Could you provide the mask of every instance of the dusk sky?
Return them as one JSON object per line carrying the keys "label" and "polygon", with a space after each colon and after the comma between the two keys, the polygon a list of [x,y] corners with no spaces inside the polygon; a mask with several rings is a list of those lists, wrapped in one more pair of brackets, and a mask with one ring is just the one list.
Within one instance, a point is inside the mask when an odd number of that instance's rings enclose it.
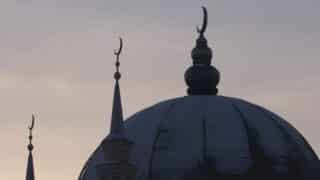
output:
{"label": "dusk sky", "polygon": [[109,128],[112,98],[114,65],[115,59],[113,52],[119,45],[119,35],[124,39],[124,49],[120,58],[122,77],[120,82],[125,117],[163,100],[186,95],[186,86],[183,79],[184,72],[192,62],[190,54],[197,37],[196,26],[202,24],[202,13],[201,6],[205,5],[209,13],[209,23],[206,35],[210,45],[214,50],[213,64],[220,70],[222,78],[219,87],[219,95],[238,97],[263,106],[283,117],[303,134],[319,155],[320,151],[320,120],[319,115],[320,93],[320,0],[153,0],[32,0],[0,0],[0,117],[1,121],[0,132],[1,147],[0,160],[0,180],[20,180],[25,178],[27,158],[27,127],[30,123],[32,113],[36,114],[36,123],[34,135],[36,180],[67,180],[76,179],[82,167],[89,156],[108,132]]}

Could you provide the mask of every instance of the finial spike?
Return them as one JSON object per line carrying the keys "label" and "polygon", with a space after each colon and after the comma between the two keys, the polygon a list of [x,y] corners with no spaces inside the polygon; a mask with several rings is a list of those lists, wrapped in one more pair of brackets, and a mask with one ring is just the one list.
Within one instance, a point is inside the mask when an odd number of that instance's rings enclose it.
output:
{"label": "finial spike", "polygon": [[207,27],[208,21],[208,15],[206,7],[202,6],[204,7],[202,7],[204,16],[203,17],[203,23],[201,29],[198,27],[197,28],[197,32],[201,35],[203,35],[205,32]]}
{"label": "finial spike", "polygon": [[28,150],[31,151],[33,150],[33,146],[32,141],[33,138],[32,131],[34,129],[35,123],[35,117],[33,113],[32,116],[31,125],[28,127],[29,131],[29,138],[28,136],[29,141]]}
{"label": "finial spike", "polygon": [[208,23],[208,15],[206,7],[202,7],[204,16],[203,21],[202,28],[197,27],[197,31],[200,35],[196,41],[196,45],[191,52],[191,56],[193,60],[193,65],[186,70],[185,75],[185,80],[188,86],[188,90],[187,91],[189,95],[216,95],[218,91],[217,86],[220,80],[220,73],[215,67],[211,65],[212,57],[212,51],[208,44],[207,40],[204,36]]}
{"label": "finial spike", "polygon": [[32,116],[31,124],[28,128],[29,132],[29,138],[28,136],[29,142],[28,148],[29,152],[27,166],[26,180],[33,180],[35,179],[34,172],[34,167],[33,160],[32,151],[34,147],[32,143],[32,137],[33,139],[32,132],[32,131],[35,125],[35,117],[33,113]]}
{"label": "finial spike", "polygon": [[118,50],[114,50],[114,54],[116,55],[116,65],[115,63],[116,67],[116,71],[114,75],[115,79],[118,80],[121,78],[121,75],[119,71],[120,62],[119,61],[119,57],[122,51],[123,45],[123,41],[121,37],[119,37],[120,42],[120,46]]}

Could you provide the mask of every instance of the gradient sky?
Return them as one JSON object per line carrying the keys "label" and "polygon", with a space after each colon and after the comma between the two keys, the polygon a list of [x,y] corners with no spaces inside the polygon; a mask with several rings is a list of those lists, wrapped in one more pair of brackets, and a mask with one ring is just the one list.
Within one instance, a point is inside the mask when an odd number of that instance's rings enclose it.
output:
{"label": "gradient sky", "polygon": [[206,5],[209,12],[209,26],[207,32],[209,43],[214,50],[214,63],[221,72],[222,76],[219,88],[222,95],[239,97],[264,106],[285,118],[303,134],[320,155],[319,111],[320,103],[320,22],[320,0],[205,0],[201,1],[189,0],[137,0],[133,1],[107,0],[0,0],[0,117],[1,121],[0,132],[1,147],[0,160],[0,180],[20,180],[25,178],[27,151],[27,130],[31,117],[31,113],[35,113],[37,118],[35,130],[35,155],[36,178],[40,180],[65,180],[76,179],[87,158],[108,132],[112,99],[114,62],[113,50],[119,47],[118,37],[122,35],[124,42],[121,69],[123,75],[121,86],[125,117],[159,101],[185,95],[186,87],[183,80],[184,71],[191,64],[190,51],[194,47],[196,36],[195,27],[202,22],[201,6]]}

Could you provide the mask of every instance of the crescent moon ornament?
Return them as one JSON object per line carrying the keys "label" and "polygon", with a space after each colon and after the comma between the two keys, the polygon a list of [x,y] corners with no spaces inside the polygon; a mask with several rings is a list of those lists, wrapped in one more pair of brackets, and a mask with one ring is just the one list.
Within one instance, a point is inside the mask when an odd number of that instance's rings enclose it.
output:
{"label": "crescent moon ornament", "polygon": [[123,41],[121,37],[119,37],[120,42],[120,46],[118,50],[114,50],[114,54],[116,55],[116,64],[115,62],[116,67],[116,71],[114,75],[114,78],[118,81],[121,77],[121,73],[119,71],[120,64],[119,59],[119,57],[122,51],[123,47]]}
{"label": "crescent moon ornament", "polygon": [[123,46],[123,41],[121,37],[119,37],[120,42],[120,46],[118,50],[114,50],[114,54],[118,56],[121,54]]}
{"label": "crescent moon ornament", "polygon": [[31,126],[29,126],[29,130],[32,130],[34,128],[35,122],[35,117],[33,113],[32,115],[32,119]]}
{"label": "crescent moon ornament", "polygon": [[203,10],[203,17],[204,15],[203,19],[203,23],[201,29],[198,27],[197,28],[197,32],[201,35],[203,35],[205,32],[207,27],[208,21],[208,15],[206,7],[203,6],[202,8]]}
{"label": "crescent moon ornament", "polygon": [[28,150],[31,152],[33,149],[34,148],[32,144],[33,134],[32,136],[32,131],[34,127],[35,123],[35,118],[34,114],[32,114],[32,118],[31,125],[28,127],[29,131],[29,138],[28,136],[29,141]]}

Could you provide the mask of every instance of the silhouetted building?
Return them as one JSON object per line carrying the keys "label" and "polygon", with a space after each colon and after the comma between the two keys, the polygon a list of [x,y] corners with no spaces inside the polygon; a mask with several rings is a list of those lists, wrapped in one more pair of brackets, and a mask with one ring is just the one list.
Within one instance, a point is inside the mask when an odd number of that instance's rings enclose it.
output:
{"label": "silhouetted building", "polygon": [[277,179],[286,180],[306,180],[319,179],[320,165],[319,160],[312,148],[300,133],[285,120],[262,107],[240,99],[217,95],[218,91],[217,86],[220,79],[220,72],[211,64],[212,56],[212,51],[208,46],[207,41],[204,35],[207,25],[207,12],[204,7],[204,18],[203,27],[198,29],[199,37],[196,41],[196,45],[192,52],[193,65],[185,72],[185,80],[188,87],[187,91],[189,95],[161,102],[135,114],[123,123],[119,86],[118,81],[120,77],[118,70],[115,76],[116,81],[110,134],[102,142],[86,163],[80,175],[79,180],[188,180],[222,180],[226,179],[263,180]]}

